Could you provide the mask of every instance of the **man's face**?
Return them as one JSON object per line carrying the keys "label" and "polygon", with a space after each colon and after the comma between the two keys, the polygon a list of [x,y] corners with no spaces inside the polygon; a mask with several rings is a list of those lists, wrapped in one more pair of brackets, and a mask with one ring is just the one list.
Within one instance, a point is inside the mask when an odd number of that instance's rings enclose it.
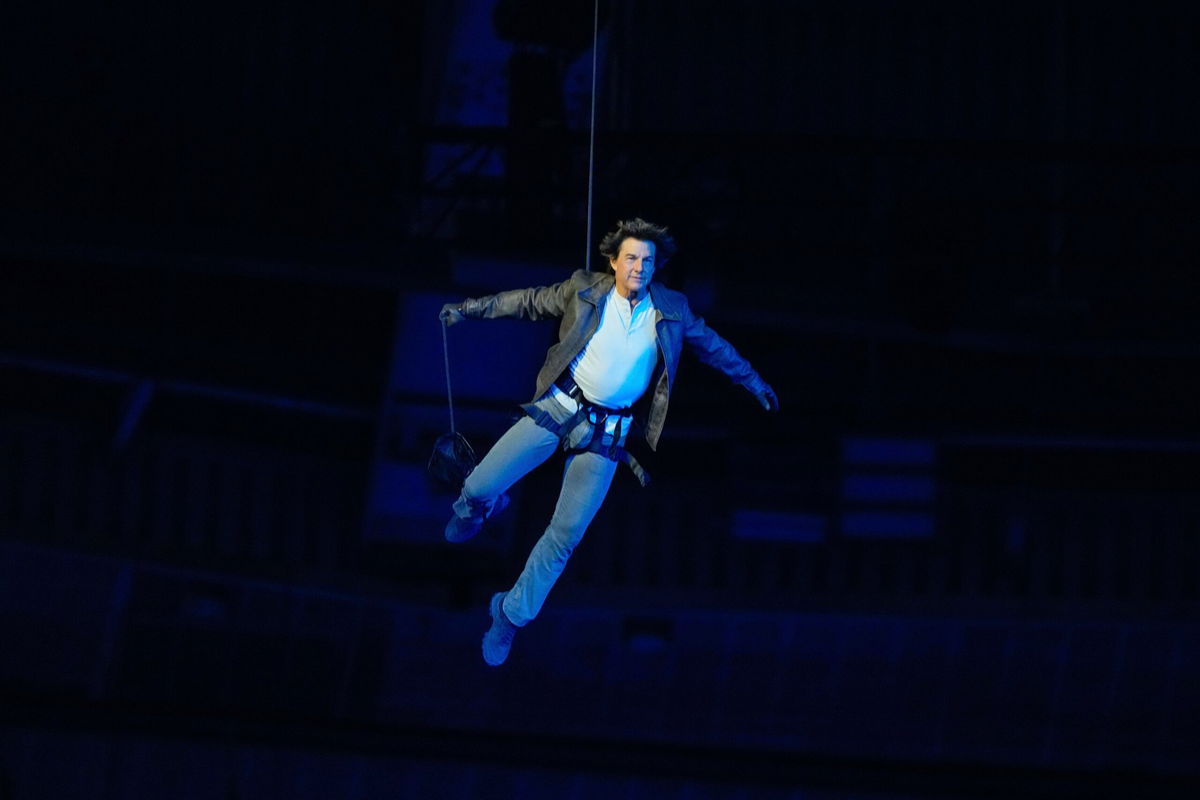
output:
{"label": "man's face", "polygon": [[617,291],[622,297],[629,297],[631,293],[638,297],[649,287],[655,268],[655,244],[651,241],[645,241],[630,237],[622,242],[617,256],[609,261],[614,271]]}

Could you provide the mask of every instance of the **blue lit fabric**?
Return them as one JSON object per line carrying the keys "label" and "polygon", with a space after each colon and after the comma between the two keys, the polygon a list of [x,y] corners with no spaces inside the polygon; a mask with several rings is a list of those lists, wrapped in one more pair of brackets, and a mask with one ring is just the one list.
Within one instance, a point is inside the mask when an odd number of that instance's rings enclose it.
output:
{"label": "blue lit fabric", "polygon": [[570,371],[585,398],[593,404],[617,409],[631,407],[648,387],[657,361],[657,355],[654,306],[647,291],[634,308],[614,288],[606,296],[600,324],[583,350],[571,363]]}

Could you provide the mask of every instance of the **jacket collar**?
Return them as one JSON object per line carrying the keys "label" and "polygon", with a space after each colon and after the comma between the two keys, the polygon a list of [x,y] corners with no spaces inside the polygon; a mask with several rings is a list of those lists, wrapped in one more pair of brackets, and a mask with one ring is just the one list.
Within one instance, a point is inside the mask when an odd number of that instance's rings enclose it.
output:
{"label": "jacket collar", "polygon": [[[679,293],[673,291],[658,282],[652,282],[648,290],[655,307],[661,313],[663,318],[678,322],[682,317],[682,305]],[[585,301],[597,307],[603,299],[612,289],[615,283],[615,277],[610,273],[595,273],[596,277],[588,286],[578,292],[578,296]]]}
{"label": "jacket collar", "polygon": [[591,284],[578,292],[578,296],[585,301],[593,305],[598,307],[601,301],[608,293],[612,288],[615,282],[615,277],[611,274],[607,273],[595,272]]}
{"label": "jacket collar", "polygon": [[649,294],[655,306],[661,313],[663,318],[678,322],[682,317],[682,309],[681,294],[671,290],[657,282],[652,282],[649,288]]}

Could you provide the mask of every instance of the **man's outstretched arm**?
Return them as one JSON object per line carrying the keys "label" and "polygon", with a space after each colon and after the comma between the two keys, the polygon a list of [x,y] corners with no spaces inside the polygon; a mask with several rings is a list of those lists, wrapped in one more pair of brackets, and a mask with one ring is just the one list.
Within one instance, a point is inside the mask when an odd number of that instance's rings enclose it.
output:
{"label": "man's outstretched arm", "polygon": [[750,391],[767,411],[778,411],[780,407],[778,397],[772,388],[731,344],[706,325],[702,317],[695,315],[688,306],[684,315],[684,340],[689,349],[704,363],[724,373],[735,383]]}
{"label": "man's outstretched arm", "polygon": [[460,303],[444,305],[439,315],[447,327],[465,319],[520,318],[534,320],[561,317],[573,291],[570,281],[564,281],[550,286],[506,291],[479,298],[470,298]]}

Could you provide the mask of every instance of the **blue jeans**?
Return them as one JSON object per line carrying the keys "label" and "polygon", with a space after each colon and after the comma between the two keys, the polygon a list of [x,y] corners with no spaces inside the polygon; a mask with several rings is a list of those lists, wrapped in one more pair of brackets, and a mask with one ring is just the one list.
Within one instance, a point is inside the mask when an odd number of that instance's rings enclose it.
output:
{"label": "blue jeans", "polygon": [[[503,612],[515,626],[523,626],[534,619],[607,494],[617,467],[617,462],[599,453],[586,451],[568,453],[558,501],[549,525],[532,550],[521,574],[504,599]],[[497,497],[533,469],[543,463],[565,442],[574,443],[591,431],[570,430],[563,437],[539,425],[528,415],[512,426],[497,442],[466,479],[460,496],[454,503],[454,513],[463,518],[488,516]],[[565,423],[572,413],[551,396],[547,395],[535,402],[534,407],[549,414],[556,423]]]}

